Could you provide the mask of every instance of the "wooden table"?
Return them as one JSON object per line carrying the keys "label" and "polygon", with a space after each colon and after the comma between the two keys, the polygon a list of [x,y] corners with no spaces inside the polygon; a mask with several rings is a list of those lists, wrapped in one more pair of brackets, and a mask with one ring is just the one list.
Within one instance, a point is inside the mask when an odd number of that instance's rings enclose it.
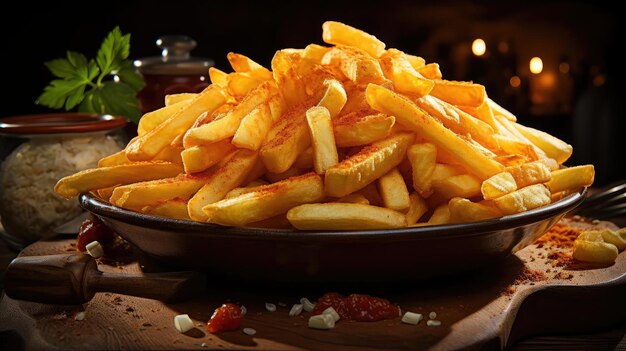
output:
{"label": "wooden table", "polygon": [[[382,349],[418,349],[426,346],[436,349],[448,349],[464,345],[484,349],[497,349],[503,346],[499,336],[502,328],[511,330],[506,345],[515,349],[611,349],[617,346],[626,347],[626,305],[622,302],[626,292],[626,254],[622,253],[615,265],[602,269],[571,271],[572,277],[560,275],[561,269],[555,269],[548,260],[539,259],[543,249],[533,245],[504,261],[500,266],[466,275],[392,286],[279,286],[272,284],[256,286],[224,281],[212,281],[209,285],[209,293],[197,299],[177,304],[165,304],[157,301],[108,293],[98,293],[92,301],[80,306],[54,306],[13,300],[3,295],[0,304],[0,349],[11,349],[20,345],[30,349],[269,349],[282,350],[305,349],[351,350]],[[427,314],[434,310],[443,324],[439,327],[427,327],[424,320],[417,326],[401,324],[399,319],[373,323],[339,322],[336,328],[330,331],[311,330],[306,327],[308,314],[290,318],[287,309],[303,295],[313,299],[330,290],[367,293],[388,298],[406,310]],[[214,308],[229,300],[243,304],[249,309],[243,326],[255,328],[257,335],[248,336],[239,331],[210,335],[204,327]],[[36,255],[62,253],[72,249],[72,239],[61,239],[39,242],[25,249],[22,255]],[[137,253],[136,260],[118,267],[100,264],[100,270],[118,272],[137,272],[151,262]],[[187,312],[197,324],[197,328],[183,335],[173,328],[173,315]],[[524,281],[512,285],[524,268],[543,272],[549,266],[553,275],[542,281]],[[289,307],[279,307],[273,314],[264,310],[264,302],[286,303]],[[542,334],[571,333],[557,337],[549,336],[522,339],[528,332]],[[85,311],[86,318],[80,322],[73,318],[81,311]],[[617,278],[608,285],[597,284]],[[590,288],[581,288],[582,285],[596,285]],[[594,334],[579,333],[599,330]]]}

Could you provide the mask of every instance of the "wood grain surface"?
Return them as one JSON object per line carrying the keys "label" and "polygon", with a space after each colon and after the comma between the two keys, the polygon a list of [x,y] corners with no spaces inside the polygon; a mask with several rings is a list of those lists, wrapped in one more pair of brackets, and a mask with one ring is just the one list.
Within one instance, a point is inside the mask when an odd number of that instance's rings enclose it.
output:
{"label": "wood grain surface", "polygon": [[[241,282],[209,280],[208,293],[199,298],[176,304],[166,304],[153,300],[108,293],[97,293],[92,301],[78,306],[60,306],[18,301],[3,296],[0,306],[0,331],[13,331],[28,349],[238,349],[283,350],[311,349],[328,350],[407,350],[422,349],[443,350],[469,348],[482,349],[497,349],[507,347],[526,336],[541,333],[581,332],[610,326],[626,320],[626,304],[622,303],[626,292],[626,254],[622,253],[614,265],[604,268],[555,266],[544,246],[531,245],[505,260],[500,265],[464,275],[382,286],[318,286],[295,286],[268,284],[249,285]],[[328,290],[344,293],[365,293],[387,298],[401,306],[402,310],[426,314],[434,310],[442,322],[441,327],[427,327],[424,320],[416,326],[402,324],[399,319],[370,323],[339,321],[335,330],[321,331],[307,328],[308,312],[296,317],[288,317],[289,307],[303,296],[315,299]],[[238,302],[246,306],[248,310],[243,326],[256,329],[256,335],[248,336],[239,331],[210,334],[205,331],[205,326],[214,309],[226,301]],[[137,253],[134,260],[118,266],[99,264],[99,270],[113,272],[161,271],[162,267]],[[39,242],[28,247],[21,255],[37,255],[63,253],[73,249],[71,239]],[[173,326],[173,316],[188,313],[198,327],[185,334],[178,333]],[[519,278],[527,271],[544,272],[545,280],[527,281]],[[265,311],[264,302],[287,304],[273,313]],[[86,318],[80,322],[73,318],[83,310]]]}

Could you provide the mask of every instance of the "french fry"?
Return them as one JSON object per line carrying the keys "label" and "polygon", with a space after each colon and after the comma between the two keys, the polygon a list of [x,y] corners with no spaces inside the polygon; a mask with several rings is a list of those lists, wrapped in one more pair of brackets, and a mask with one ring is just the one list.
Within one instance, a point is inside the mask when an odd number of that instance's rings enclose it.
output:
{"label": "french fry", "polygon": [[528,160],[538,160],[538,156],[533,146],[524,142],[522,142],[511,137],[498,134],[494,134],[494,139],[497,141],[500,148],[507,156],[514,155],[523,155]]}
{"label": "french fry", "polygon": [[275,173],[282,173],[289,169],[295,162],[299,154],[308,148],[311,143],[310,134],[306,118],[306,106],[295,106],[286,112],[279,122],[274,125],[260,151],[261,158],[268,171]]}
{"label": "french fry", "polygon": [[542,184],[534,184],[536,185],[531,185],[502,196],[493,200],[494,204],[505,214],[513,214],[526,211],[546,205],[550,203],[550,192],[546,186]]}
{"label": "french fry", "polygon": [[315,44],[310,44],[305,47],[302,57],[302,58],[307,59],[314,62],[314,63],[321,64],[321,61],[324,55],[330,48]]}
{"label": "french fry", "polygon": [[344,203],[355,203],[368,205],[370,204],[368,199],[363,195],[359,193],[353,193],[348,195],[347,195],[336,200],[335,202]]}
{"label": "french fry", "polygon": [[474,222],[494,218],[500,216],[499,212],[493,208],[479,203],[475,203],[467,199],[456,197],[449,201],[448,205],[450,216],[450,223],[463,223]]}
{"label": "french fry", "polygon": [[435,80],[439,80],[442,79],[442,74],[438,63],[430,63],[429,64],[422,66],[424,67],[416,68],[416,70],[426,78]]}
{"label": "french fry", "polygon": [[439,206],[433,211],[433,213],[429,219],[427,223],[427,225],[438,225],[450,223],[450,212],[448,204],[447,203]]}
{"label": "french fry", "polygon": [[395,117],[380,113],[361,115],[355,112],[352,112],[333,120],[333,127],[336,143],[338,147],[350,147],[370,144],[383,139],[389,136],[395,123]]}
{"label": "french fry", "polygon": [[222,71],[214,67],[210,67],[208,71],[211,82],[213,84],[225,89],[228,85],[228,73]]}
{"label": "french fry", "polygon": [[434,168],[431,178],[433,182],[441,180],[446,179],[453,176],[459,175],[464,173],[464,170],[456,166],[447,164],[437,163]]}
{"label": "french fry", "polygon": [[505,195],[514,191],[518,189],[518,186],[513,175],[508,172],[501,172],[483,181],[481,187],[481,192],[485,200],[491,200],[501,196]]}
{"label": "french fry", "polygon": [[266,172],[265,174],[265,178],[272,182],[272,183],[284,180],[288,178],[300,175],[305,173],[307,172],[303,171],[296,167],[292,167],[287,170],[287,171],[280,173]]}
{"label": "french fry", "polygon": [[272,119],[272,123],[277,122],[286,109],[286,106],[281,94],[276,94],[269,98],[269,99],[267,103],[270,110],[270,112]]}
{"label": "french fry", "polygon": [[232,144],[238,148],[242,148],[255,151],[259,149],[261,145],[264,141],[273,123],[273,119],[269,105],[269,103],[263,103],[255,108],[243,118],[239,126],[232,139]]}
{"label": "french fry", "polygon": [[330,114],[331,118],[335,118],[340,112],[346,103],[347,97],[345,90],[340,82],[336,80],[332,79],[333,80],[326,80],[324,84],[327,88],[325,93],[318,105],[327,108]]}
{"label": "french fry", "polygon": [[447,128],[460,135],[465,135],[469,134],[473,140],[490,149],[498,149],[498,144],[494,137],[494,131],[488,124],[466,113],[460,109],[444,101],[438,99],[432,96],[425,96],[416,100],[417,105],[434,117],[440,120]]}
{"label": "french fry", "polygon": [[573,258],[579,261],[609,265],[614,263],[618,255],[618,249],[616,246],[601,240],[580,240],[576,239],[574,243]]}
{"label": "french fry", "polygon": [[322,60],[322,65],[333,67],[340,72],[349,80],[358,85],[362,85],[370,83],[380,84],[386,81],[384,74],[378,61],[363,51],[353,47],[342,46],[338,46],[330,49],[324,56]]}
{"label": "french fry", "polygon": [[322,37],[324,42],[330,44],[352,46],[363,50],[376,59],[384,53],[385,48],[385,44],[374,36],[355,28],[339,22],[327,21],[322,25],[323,32]]}
{"label": "french fry", "polygon": [[441,181],[433,182],[433,186],[434,194],[428,199],[434,203],[446,202],[455,197],[471,198],[481,195],[481,182],[474,176],[468,174],[459,175],[450,177]]}
{"label": "french fry", "polygon": [[378,187],[383,201],[384,207],[401,212],[409,208],[410,204],[409,193],[405,181],[397,168],[393,168],[392,170],[378,179]]}
{"label": "french fry", "polygon": [[545,152],[548,157],[556,160],[559,164],[563,164],[571,155],[573,151],[572,146],[549,134],[529,127],[526,127],[517,123],[513,123],[516,129],[535,145]]}
{"label": "french fry", "polygon": [[100,189],[120,184],[129,184],[149,180],[173,177],[183,171],[179,165],[160,161],[152,161],[150,162],[139,162],[84,170],[69,176],[63,178],[57,182],[54,189],[57,194],[66,198],[70,198],[91,190]]}
{"label": "french fry", "polygon": [[435,84],[431,94],[436,97],[453,105],[473,106],[478,107],[486,100],[486,92],[484,86],[477,84],[467,82],[463,82],[443,80],[434,80]]}
{"label": "french fry", "polygon": [[251,77],[261,81],[274,79],[272,73],[266,68],[244,55],[239,54],[231,52],[227,53],[227,58],[235,72],[242,73],[249,73]]}
{"label": "french fry", "polygon": [[510,121],[515,122],[517,119],[514,115],[499,105],[489,98],[487,96],[486,100],[495,115],[499,115],[504,117],[505,118]]}
{"label": "french fry", "polygon": [[229,191],[243,184],[247,174],[254,166],[258,157],[258,153],[253,151],[243,149],[236,152],[223,166],[211,173],[204,185],[195,193],[188,202],[188,210],[190,218],[197,221],[207,221],[208,218],[202,208],[207,205],[222,200]]}
{"label": "french fry", "polygon": [[322,204],[307,204],[294,207],[287,212],[287,218],[294,227],[301,230],[354,230],[375,229],[406,227],[406,220],[405,216],[395,211],[385,208],[368,205],[351,203],[324,203]]}
{"label": "french fry", "polygon": [[[174,115],[179,112],[190,104],[193,99],[189,99],[174,104],[168,105],[164,107],[148,113],[144,114],[140,119],[138,123],[138,127],[137,132],[139,136],[141,136],[154,129],[166,120]],[[194,99],[198,94],[194,94]]]}
{"label": "french fry", "polygon": [[517,166],[507,167],[506,171],[512,175],[518,187],[520,188],[535,184],[548,182],[551,178],[551,171],[546,165],[539,161],[535,161],[522,164]]}
{"label": "french fry", "polygon": [[294,107],[307,99],[306,89],[304,83],[297,74],[297,64],[301,59],[299,54],[290,53],[284,50],[281,50],[276,52],[272,60],[271,65],[274,79],[283,97],[288,108]]}
{"label": "french fry", "polygon": [[115,186],[112,186],[100,189],[97,189],[97,193],[100,198],[108,202],[113,192],[118,185],[113,185]]}
{"label": "french fry", "polygon": [[141,209],[142,213],[150,214],[164,217],[185,220],[190,220],[187,209],[187,200],[178,199],[174,199],[152,206],[147,206]]}
{"label": "french fry", "polygon": [[333,132],[333,128],[331,120],[331,114],[327,108],[319,106],[308,109],[306,113],[306,117],[309,129],[311,141],[313,146],[313,162],[316,173],[320,174],[324,174],[328,168],[332,167],[338,163],[338,155]]}
{"label": "french fry", "polygon": [[362,189],[358,191],[358,194],[362,194],[368,201],[370,205],[379,206],[383,206],[383,202],[376,185],[373,181]]}
{"label": "french fry", "polygon": [[485,179],[501,171],[503,167],[497,162],[481,154],[473,148],[464,140],[440,124],[433,118],[407,99],[383,87],[371,84],[367,86],[366,95],[368,102],[375,110],[395,116],[397,122],[416,132],[423,138],[437,147],[438,151],[442,150],[450,155],[460,164],[469,171],[481,179]]}
{"label": "french fry", "polygon": [[429,197],[432,193],[432,175],[436,165],[436,155],[437,151],[435,145],[428,143],[424,143],[422,144],[415,144],[410,146],[407,152],[407,157],[411,165],[413,186],[416,191],[423,197]]}
{"label": "french fry", "polygon": [[399,164],[405,156],[407,150],[414,138],[413,133],[403,133],[395,135],[366,147],[360,152],[352,156],[327,170],[325,176],[325,187],[327,195],[337,197],[341,197],[347,195],[363,188],[367,185],[391,170]]}
{"label": "french fry", "polygon": [[461,105],[457,107],[474,117],[475,117],[490,125],[495,132],[499,131],[496,121],[490,106],[486,99],[481,105],[477,106],[465,106]]}
{"label": "french fry", "polygon": [[270,184],[264,181],[260,180],[259,180],[246,185],[245,187],[238,187],[233,189],[227,193],[226,194],[224,198],[227,199],[236,197],[246,193],[258,190],[259,187],[264,186]]}
{"label": "french fry", "polygon": [[126,156],[126,154],[124,150],[120,151],[110,155],[103,158],[98,161],[98,167],[103,167],[120,165],[130,163],[130,162]]}
{"label": "french fry", "polygon": [[183,144],[186,149],[193,146],[213,143],[233,136],[239,127],[243,118],[259,105],[265,103],[276,91],[272,82],[263,82],[251,92],[234,108],[222,118],[189,130],[185,133]]}
{"label": "french fry", "polygon": [[409,94],[413,96],[420,97],[429,94],[432,90],[434,86],[434,82],[425,78],[414,69],[404,53],[396,49],[388,49],[379,59],[381,67],[386,77],[392,80],[395,90],[399,92]]}
{"label": "french fry", "polygon": [[234,198],[227,199],[210,204],[203,208],[209,222],[224,225],[236,225],[241,226],[260,221],[286,212],[293,207],[303,204],[321,201],[325,197],[323,182],[319,175],[312,173],[307,174],[287,179],[276,183],[261,187],[255,191],[244,194]]}
{"label": "french fry", "polygon": [[153,206],[156,204],[175,199],[187,200],[199,190],[209,179],[209,174],[205,173],[199,173],[194,175],[180,174],[176,177],[153,180],[141,182],[118,186],[113,192],[109,200],[113,204],[119,207],[134,210],[139,210],[147,206]]}
{"label": "french fry", "polygon": [[170,106],[183,101],[189,101],[196,97],[198,95],[195,93],[179,93],[175,94],[169,94],[165,96],[165,106]]}
{"label": "french fry", "polygon": [[558,170],[552,172],[550,180],[546,184],[552,193],[556,193],[567,190],[577,190],[581,187],[588,187],[593,183],[595,174],[594,165],[583,165],[581,166],[570,167]]}
{"label": "french fry", "polygon": [[151,159],[175,139],[179,135],[184,133],[194,122],[199,115],[205,112],[211,112],[226,102],[226,94],[221,88],[211,85],[202,92],[195,98],[187,106],[147,133],[126,146],[126,154],[129,159],[133,161]]}
{"label": "french fry", "polygon": [[225,139],[212,144],[195,146],[185,149],[181,152],[181,156],[185,173],[197,173],[205,170],[216,164],[228,154],[235,150],[235,146],[231,144],[230,140]]}
{"label": "french fry", "polygon": [[[404,54],[404,55],[409,62],[413,68],[413,69],[418,70],[424,67],[425,65],[425,60],[421,57],[413,55],[408,54]],[[398,49],[393,49],[396,50]]]}
{"label": "french fry", "polygon": [[428,207],[424,199],[423,199],[418,193],[414,192],[409,195],[410,204],[406,215],[407,223],[410,226],[416,224],[423,215],[428,211]]}
{"label": "french fry", "polygon": [[310,146],[297,156],[296,160],[293,165],[295,167],[303,169],[309,169],[313,168],[313,148],[314,147]]}
{"label": "french fry", "polygon": [[182,146],[174,145],[168,145],[159,152],[152,160],[155,161],[164,161],[178,164],[182,165],[181,153],[183,150]]}
{"label": "french fry", "polygon": [[246,72],[242,73],[236,72],[228,75],[228,82],[227,89],[228,93],[236,99],[239,100],[243,99],[247,94],[258,86],[262,81],[252,76],[250,73]]}

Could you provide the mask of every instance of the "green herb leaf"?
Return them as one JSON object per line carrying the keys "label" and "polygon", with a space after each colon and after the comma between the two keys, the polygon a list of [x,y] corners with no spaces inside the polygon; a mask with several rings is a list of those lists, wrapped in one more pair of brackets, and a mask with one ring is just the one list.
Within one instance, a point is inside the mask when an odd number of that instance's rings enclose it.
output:
{"label": "green herb leaf", "polygon": [[[135,95],[144,85],[142,78],[135,70],[130,60],[128,60],[130,45],[130,34],[122,35],[121,30],[117,27],[107,35],[100,48],[95,59],[88,60],[82,53],[67,51],[67,57],[46,62],[45,64],[54,76],[61,79],[54,79],[44,90],[37,100],[37,103],[56,109],[64,108],[68,111],[79,105],[79,111],[86,112],[105,113],[125,116],[134,121],[138,121],[140,114],[138,103]],[[110,81],[103,81],[103,79],[115,73],[121,82]]]}
{"label": "green herb leaf", "polygon": [[98,75],[99,69],[93,59],[88,63],[85,56],[77,52],[67,51],[67,59],[59,59],[47,62],[46,65],[54,75],[64,78],[52,81],[44,90],[43,94],[38,98],[37,103],[58,109],[64,106],[66,110],[70,110],[79,104],[84,97],[85,85],[90,84],[93,79]]}
{"label": "green herb leaf", "polygon": [[89,91],[82,102],[79,107],[79,111],[84,112],[91,112],[124,116],[137,123],[141,114],[137,100],[135,96],[136,92],[132,87],[125,83],[109,81],[102,84],[102,86]]}
{"label": "green herb leaf", "polygon": [[131,61],[127,60],[122,65],[121,69],[117,72],[117,76],[119,77],[122,82],[126,83],[130,86],[137,91],[141,90],[145,85],[142,76],[137,72],[136,68],[132,65]]}
{"label": "green herb leaf", "polygon": [[130,43],[130,34],[122,35],[121,30],[116,26],[108,35],[103,42],[97,54],[96,59],[101,71],[101,75],[106,75],[121,68],[122,61],[129,57]]}

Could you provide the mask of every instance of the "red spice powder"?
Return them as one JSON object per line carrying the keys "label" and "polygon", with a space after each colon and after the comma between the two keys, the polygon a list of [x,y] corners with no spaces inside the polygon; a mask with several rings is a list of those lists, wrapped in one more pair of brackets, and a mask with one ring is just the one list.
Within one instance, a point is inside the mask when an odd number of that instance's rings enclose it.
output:
{"label": "red spice powder", "polygon": [[556,224],[548,231],[542,236],[534,242],[539,249],[545,245],[556,247],[563,249],[569,249],[573,248],[574,241],[579,235],[581,231],[578,229],[571,227],[564,223],[560,222]]}
{"label": "red spice powder", "polygon": [[526,267],[520,273],[513,283],[505,288],[503,292],[504,295],[508,296],[512,295],[515,291],[517,285],[518,286],[528,284],[534,285],[535,282],[543,281],[547,279],[546,275],[542,271],[533,270]]}

